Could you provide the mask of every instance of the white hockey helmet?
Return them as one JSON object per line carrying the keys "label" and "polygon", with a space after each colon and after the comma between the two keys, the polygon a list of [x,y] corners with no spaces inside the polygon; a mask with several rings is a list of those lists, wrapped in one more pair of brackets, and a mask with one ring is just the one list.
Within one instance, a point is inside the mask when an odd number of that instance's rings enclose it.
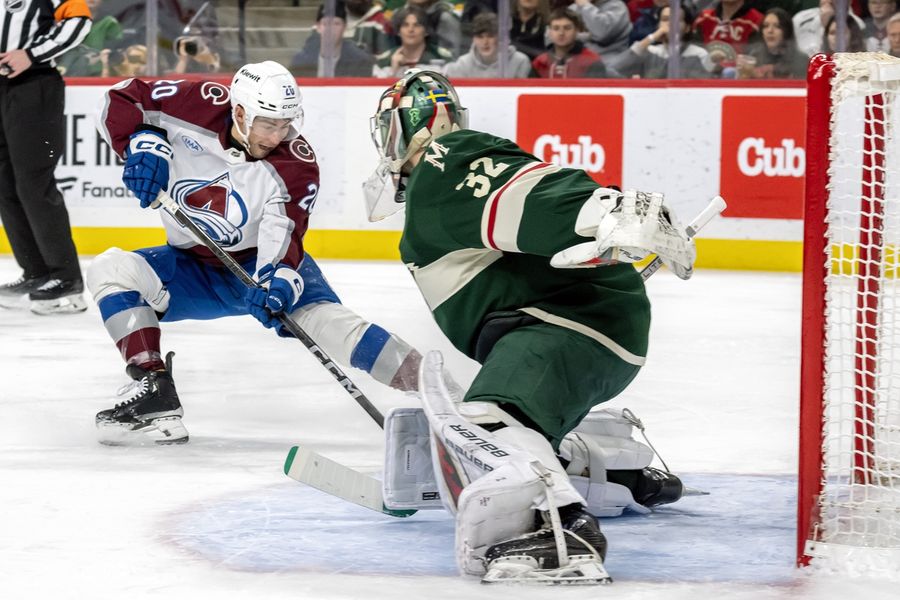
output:
{"label": "white hockey helmet", "polygon": [[266,117],[274,119],[291,119],[290,133],[286,139],[293,139],[300,135],[303,118],[302,98],[295,79],[283,65],[273,61],[247,64],[238,69],[231,82],[230,91],[233,119],[235,107],[239,105],[243,107],[245,114],[244,130],[238,132],[245,138],[241,141],[246,144],[250,128],[255,117]]}

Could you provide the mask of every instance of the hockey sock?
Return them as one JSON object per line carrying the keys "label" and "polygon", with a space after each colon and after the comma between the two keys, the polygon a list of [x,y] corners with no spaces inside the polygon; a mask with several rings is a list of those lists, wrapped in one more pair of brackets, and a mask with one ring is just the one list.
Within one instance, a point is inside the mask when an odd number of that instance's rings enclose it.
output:
{"label": "hockey sock", "polygon": [[160,330],[159,321],[155,312],[136,291],[125,291],[110,294],[100,299],[98,303],[105,327],[118,348],[127,364],[134,364],[147,371],[166,369],[160,352]]}

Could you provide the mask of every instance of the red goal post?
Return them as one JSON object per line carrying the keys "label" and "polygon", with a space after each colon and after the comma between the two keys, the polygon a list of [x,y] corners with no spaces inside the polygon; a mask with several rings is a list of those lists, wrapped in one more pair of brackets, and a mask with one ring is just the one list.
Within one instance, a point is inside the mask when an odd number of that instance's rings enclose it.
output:
{"label": "red goal post", "polygon": [[900,230],[900,60],[882,54],[860,53],[813,57],[808,71],[806,200],[804,218],[804,247],[798,512],[798,565],[812,564],[844,573],[900,577],[900,283],[897,276]]}

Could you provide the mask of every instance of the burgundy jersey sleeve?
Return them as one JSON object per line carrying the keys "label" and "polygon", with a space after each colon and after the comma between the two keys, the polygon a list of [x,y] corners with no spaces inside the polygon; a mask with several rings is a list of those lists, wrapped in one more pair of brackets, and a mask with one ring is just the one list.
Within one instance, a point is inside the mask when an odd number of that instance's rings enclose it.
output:
{"label": "burgundy jersey sleeve", "polygon": [[[313,209],[319,188],[319,170],[314,152],[304,138],[300,137],[280,145],[266,160],[271,167],[273,175],[281,188],[281,197],[276,207],[268,207],[260,228],[259,258],[258,268],[267,263],[275,264],[282,263],[297,269],[304,256],[303,239],[308,228],[309,216]],[[271,243],[271,250],[267,252],[268,247]]]}
{"label": "burgundy jersey sleeve", "polygon": [[98,127],[115,152],[122,158],[130,137],[142,123],[164,128],[165,116],[191,123],[197,127],[214,131],[221,129],[223,120],[230,114],[230,101],[227,87],[218,83],[205,81],[178,81],[164,80],[149,82],[136,79],[121,82],[106,92],[104,102],[98,122]]}

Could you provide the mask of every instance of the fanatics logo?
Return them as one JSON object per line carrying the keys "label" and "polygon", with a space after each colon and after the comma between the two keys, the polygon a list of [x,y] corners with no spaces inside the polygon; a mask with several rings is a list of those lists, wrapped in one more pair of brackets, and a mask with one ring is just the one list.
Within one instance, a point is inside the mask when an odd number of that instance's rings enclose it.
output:
{"label": "fanatics logo", "polygon": [[[525,150],[535,155],[539,160],[556,165],[584,170],[601,185],[621,185],[622,173],[624,98],[620,95],[538,95],[524,94],[519,97],[516,142]],[[571,115],[584,115],[582,119],[573,119]]]}
{"label": "fanatics logo", "polygon": [[[784,219],[802,219],[805,165],[805,109],[804,98],[791,96],[775,97],[730,96],[723,98],[721,150],[720,193],[729,202],[724,217]],[[754,115],[766,115],[755,119]]]}

